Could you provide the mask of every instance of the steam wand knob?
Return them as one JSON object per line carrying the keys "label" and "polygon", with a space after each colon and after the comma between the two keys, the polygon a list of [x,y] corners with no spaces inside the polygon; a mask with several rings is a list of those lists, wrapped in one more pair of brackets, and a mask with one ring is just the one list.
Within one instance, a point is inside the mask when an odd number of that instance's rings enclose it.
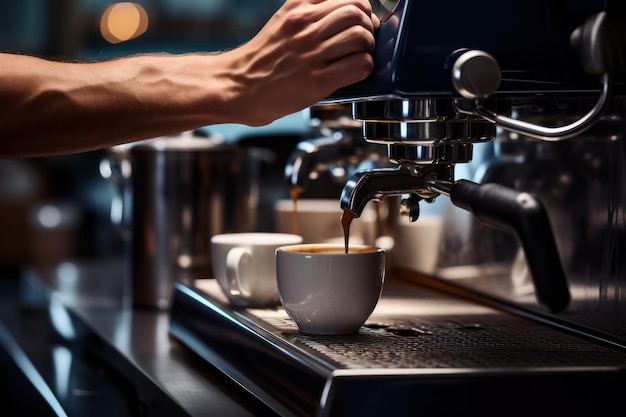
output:
{"label": "steam wand knob", "polygon": [[452,80],[455,90],[462,96],[468,99],[485,99],[491,96],[499,87],[501,80],[501,70],[499,65],[495,58],[486,52],[478,50],[469,50],[458,57],[454,63],[452,69]]}

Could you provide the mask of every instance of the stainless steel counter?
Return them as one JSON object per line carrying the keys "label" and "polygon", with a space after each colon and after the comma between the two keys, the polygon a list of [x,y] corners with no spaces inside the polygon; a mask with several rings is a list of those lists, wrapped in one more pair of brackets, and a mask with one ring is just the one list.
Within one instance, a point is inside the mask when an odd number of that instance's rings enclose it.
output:
{"label": "stainless steel counter", "polygon": [[1,294],[0,339],[3,363],[11,363],[16,375],[30,389],[16,403],[24,405],[24,415],[157,416],[272,416],[273,412],[230,379],[169,336],[167,312],[123,308],[122,301],[122,268],[117,259],[96,262],[69,262],[50,268],[25,268],[18,280],[4,283]]}

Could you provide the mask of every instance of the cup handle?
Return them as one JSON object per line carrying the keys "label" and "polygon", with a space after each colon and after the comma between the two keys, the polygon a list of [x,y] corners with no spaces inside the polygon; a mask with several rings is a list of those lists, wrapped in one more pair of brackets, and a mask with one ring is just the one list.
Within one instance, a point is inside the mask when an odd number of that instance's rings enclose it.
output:
{"label": "cup handle", "polygon": [[249,249],[240,247],[234,247],[228,252],[226,260],[226,272],[230,295],[246,298],[250,298],[251,293],[241,285],[240,272],[240,267],[242,262],[245,262],[251,258],[251,252]]}

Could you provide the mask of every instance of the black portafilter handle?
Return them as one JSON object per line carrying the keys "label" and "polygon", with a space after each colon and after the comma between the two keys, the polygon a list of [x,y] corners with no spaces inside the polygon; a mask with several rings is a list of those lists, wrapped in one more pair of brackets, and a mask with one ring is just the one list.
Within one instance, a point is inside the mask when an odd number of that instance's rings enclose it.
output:
{"label": "black portafilter handle", "polygon": [[570,303],[570,294],[566,278],[562,266],[547,212],[539,199],[531,194],[515,190],[502,185],[492,183],[480,184],[465,180],[460,180],[453,183],[449,189],[449,196],[454,205],[472,212],[481,222],[501,230],[516,234],[521,242],[532,277],[538,302],[552,313],[562,312]]}

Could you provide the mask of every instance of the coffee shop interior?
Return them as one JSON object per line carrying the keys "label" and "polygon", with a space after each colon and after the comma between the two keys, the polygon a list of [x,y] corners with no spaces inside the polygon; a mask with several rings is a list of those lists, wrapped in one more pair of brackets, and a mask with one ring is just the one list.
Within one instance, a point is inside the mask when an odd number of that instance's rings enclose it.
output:
{"label": "coffee shop interior", "polygon": [[[373,73],[367,80],[336,92],[324,101],[262,127],[223,124],[89,152],[50,157],[0,159],[0,396],[10,416],[285,416],[602,415],[624,408],[621,391],[626,381],[626,216],[626,77],[626,7],[618,0],[484,0],[481,6],[465,1],[371,0],[373,10],[380,18]],[[66,60],[98,61],[142,53],[216,52],[236,47],[251,38],[285,1],[281,0],[3,0],[0,6],[0,51]],[[247,288],[225,289],[241,279],[219,278],[212,237],[249,232],[241,246],[254,246],[258,235],[299,235],[289,242],[346,247],[371,247],[384,255],[382,288],[357,330],[336,334],[303,331],[331,310],[341,290],[321,290],[289,305],[286,291],[268,307],[245,300]],[[356,284],[333,320],[355,309],[366,285]]]}

